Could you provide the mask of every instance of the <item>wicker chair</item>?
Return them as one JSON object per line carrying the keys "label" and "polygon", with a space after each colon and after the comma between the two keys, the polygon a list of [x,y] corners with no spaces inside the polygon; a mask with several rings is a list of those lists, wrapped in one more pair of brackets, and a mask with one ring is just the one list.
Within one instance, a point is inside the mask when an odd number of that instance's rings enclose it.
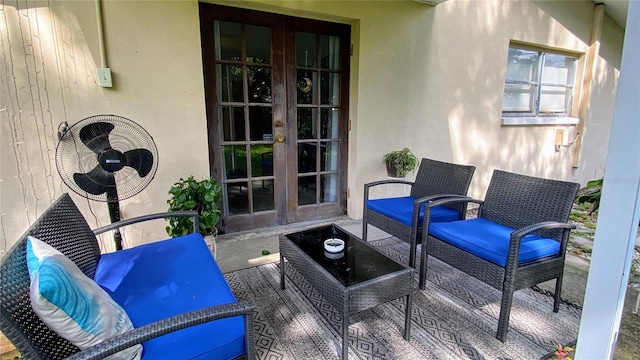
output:
{"label": "wicker chair", "polygon": [[238,316],[245,316],[246,359],[255,359],[253,320],[253,305],[246,301],[208,307],[161,320],[135,329],[82,351],[49,329],[32,310],[29,296],[30,280],[25,258],[26,250],[26,236],[31,235],[53,246],[78,265],[85,275],[93,279],[101,255],[95,235],[119,227],[143,221],[174,216],[194,216],[194,230],[197,229],[197,213],[191,212],[154,214],[121,221],[92,231],[68,194],[64,194],[34,223],[4,257],[0,266],[0,329],[26,359],[58,359],[70,357],[72,359],[100,359],[137,344],[185,328],[223,318]]}
{"label": "wicker chair", "polygon": [[[445,224],[439,223],[426,223],[423,235],[425,239],[422,250],[419,287],[424,290],[426,280],[428,256],[432,256],[476,278],[502,292],[501,308],[496,337],[504,342],[506,338],[514,291],[546,281],[556,279],[553,312],[559,311],[566,248],[570,232],[575,226],[567,222],[579,184],[575,183],[533,177],[495,170],[488,188],[484,201],[474,200],[468,201],[480,205],[477,219],[462,220]],[[443,199],[427,205],[425,215],[429,213],[432,207],[458,203],[460,199]],[[493,254],[485,253],[486,248],[492,248]]]}
{"label": "wicker chair", "polygon": [[[410,244],[409,265],[415,268],[416,248],[421,242],[424,205],[432,201],[446,197],[465,197],[475,170],[475,166],[460,165],[423,158],[420,163],[415,182],[396,179],[378,181],[365,184],[364,189],[363,240],[367,242],[367,229],[369,224],[374,226]],[[403,184],[412,186],[408,197],[377,199],[370,199],[369,194],[372,187],[390,184]],[[445,216],[431,220],[444,221],[462,219],[466,210],[466,203],[451,204],[439,208]]]}

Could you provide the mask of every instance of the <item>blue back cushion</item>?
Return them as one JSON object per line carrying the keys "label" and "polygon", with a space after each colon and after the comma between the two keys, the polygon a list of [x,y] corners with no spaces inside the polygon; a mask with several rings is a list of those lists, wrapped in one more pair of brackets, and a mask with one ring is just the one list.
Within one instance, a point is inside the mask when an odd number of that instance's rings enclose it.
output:
{"label": "blue back cushion", "polygon": [[[139,246],[133,248],[105,254],[100,258],[94,280],[107,291],[117,303],[126,310],[135,327],[139,327],[164,318],[213,305],[231,303],[236,301],[225,279],[200,234],[191,234],[185,236]],[[244,325],[243,317],[235,317],[215,321],[185,329],[153,339],[143,343],[143,359],[184,359],[205,358],[228,359],[241,355],[245,352]]]}
{"label": "blue back cushion", "polygon": [[[374,211],[391,218],[410,227],[412,225],[413,207],[416,197],[409,196],[403,197],[376,199],[367,201],[367,208]],[[437,222],[454,221],[460,219],[460,214],[456,210],[443,206],[438,206],[431,209],[431,222]],[[421,206],[419,216],[419,224],[422,225],[424,218],[424,206]]]}
{"label": "blue back cushion", "polygon": [[[510,235],[513,229],[484,218],[476,218],[478,219],[463,220],[445,223],[431,223],[429,227],[429,234],[466,251],[502,267],[506,266],[510,240]],[[558,254],[560,250],[560,242],[553,239],[543,237],[533,234],[522,237],[518,260],[520,264]]]}

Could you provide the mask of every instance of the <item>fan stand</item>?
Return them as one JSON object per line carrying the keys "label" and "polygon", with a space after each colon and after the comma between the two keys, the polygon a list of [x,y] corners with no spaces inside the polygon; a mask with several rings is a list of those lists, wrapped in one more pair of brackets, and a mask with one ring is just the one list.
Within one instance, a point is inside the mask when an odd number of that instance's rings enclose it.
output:
{"label": "fan stand", "polygon": [[[114,186],[114,188],[110,188],[107,192],[108,206],[110,219],[112,223],[120,221],[120,213],[117,190]],[[123,249],[122,244],[122,237],[118,227],[114,231],[114,240],[116,251]]]}

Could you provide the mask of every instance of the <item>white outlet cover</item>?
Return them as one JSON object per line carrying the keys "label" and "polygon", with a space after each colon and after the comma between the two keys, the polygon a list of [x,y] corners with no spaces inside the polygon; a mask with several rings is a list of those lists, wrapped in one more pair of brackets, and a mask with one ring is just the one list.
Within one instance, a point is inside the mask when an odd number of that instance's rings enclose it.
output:
{"label": "white outlet cover", "polygon": [[110,68],[97,68],[98,84],[99,86],[104,87],[112,87],[112,80]]}

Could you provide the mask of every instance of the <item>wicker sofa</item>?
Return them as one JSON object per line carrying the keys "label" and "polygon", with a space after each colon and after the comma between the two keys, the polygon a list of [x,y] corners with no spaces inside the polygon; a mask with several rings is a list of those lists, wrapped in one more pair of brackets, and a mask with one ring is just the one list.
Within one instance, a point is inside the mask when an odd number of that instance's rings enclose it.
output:
{"label": "wicker sofa", "polygon": [[[137,344],[143,344],[142,359],[194,358],[200,356],[226,358],[255,358],[253,319],[253,305],[246,301],[236,301],[226,281],[200,235],[195,233],[183,237],[151,243],[112,253],[101,254],[95,235],[138,222],[175,216],[192,216],[197,230],[197,213],[191,212],[154,214],[121,221],[92,231],[68,194],[64,194],[41,215],[4,257],[0,266],[0,329],[26,359],[100,359]],[[135,328],[82,351],[46,326],[33,310],[30,299],[30,278],[25,258],[28,236],[34,237],[55,248],[78,266],[82,273],[95,281],[127,312]]]}
{"label": "wicker sofa", "polygon": [[[425,204],[441,198],[456,196],[465,198],[476,167],[444,162],[423,158],[421,162],[414,182],[397,179],[382,180],[365,184],[364,189],[363,228],[362,240],[367,241],[368,231],[368,225],[372,225],[410,244],[409,266],[415,267],[416,251],[417,244],[421,243]],[[451,205],[447,204],[431,209],[430,217],[431,221],[449,221],[462,219],[466,210],[466,203],[456,203]],[[376,186],[398,184],[409,185],[411,188],[409,196],[375,199],[370,198],[370,191]]]}
{"label": "wicker sofa", "polygon": [[[428,256],[434,257],[472,276],[502,292],[501,308],[496,337],[504,343],[507,334],[513,294],[517,290],[532,286],[545,281],[555,279],[554,312],[559,310],[566,249],[570,231],[575,225],[567,223],[574,199],[579,187],[576,183],[539,178],[495,170],[484,200],[444,199],[427,204],[425,210],[424,242],[422,248],[419,287],[425,290]],[[478,217],[446,223],[429,222],[429,214],[434,207],[461,202],[479,204]]]}

